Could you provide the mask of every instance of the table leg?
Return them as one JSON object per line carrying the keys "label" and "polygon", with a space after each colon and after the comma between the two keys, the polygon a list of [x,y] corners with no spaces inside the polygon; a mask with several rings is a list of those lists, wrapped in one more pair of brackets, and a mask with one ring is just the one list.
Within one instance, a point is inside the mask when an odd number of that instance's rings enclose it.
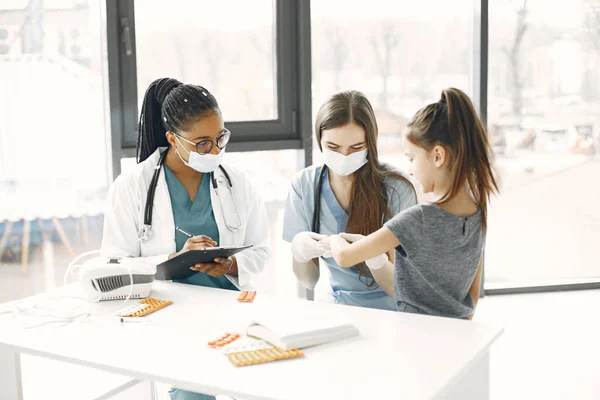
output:
{"label": "table leg", "polygon": [[28,259],[30,231],[30,221],[26,219],[24,221],[23,232],[22,243],[21,264],[22,274],[26,274],[28,265]]}
{"label": "table leg", "polygon": [[489,400],[490,396],[490,358],[488,350],[481,358],[474,363],[461,375],[457,381],[444,392],[442,396],[436,397],[436,399],[451,400]]}
{"label": "table leg", "polygon": [[11,232],[13,223],[12,221],[6,221],[5,224],[6,224],[4,233],[1,239],[0,240],[0,257],[1,257],[4,251],[8,237]]}
{"label": "table leg", "polygon": [[156,384],[156,383],[152,381],[150,382],[150,386],[151,394],[150,392],[151,398],[151,400],[156,400],[158,399],[157,395],[158,396]]}
{"label": "table leg", "polygon": [[21,372],[20,354],[11,347],[1,344],[0,345],[0,399],[23,400]]}

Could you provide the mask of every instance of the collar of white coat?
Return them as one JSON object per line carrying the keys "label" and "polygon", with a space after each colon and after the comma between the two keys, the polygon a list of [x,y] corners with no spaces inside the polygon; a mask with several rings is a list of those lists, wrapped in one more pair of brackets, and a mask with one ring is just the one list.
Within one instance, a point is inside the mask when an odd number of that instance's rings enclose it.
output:
{"label": "collar of white coat", "polygon": [[[212,205],[220,233],[225,229],[230,230],[226,233],[234,233],[237,229],[229,229],[228,226],[241,226],[243,222],[243,217],[240,213],[236,199],[235,192],[238,192],[241,188],[235,186],[242,184],[238,178],[238,174],[236,170],[232,168],[227,169],[229,180],[221,168],[217,168],[214,172],[214,179],[217,184],[217,188],[214,188],[212,178],[210,184],[210,192]],[[157,165],[161,154],[169,148],[166,147],[160,147],[144,162],[147,175],[146,179],[150,179],[156,170]],[[166,181],[163,174],[161,173],[155,195],[162,200],[170,202],[167,189]],[[159,208],[154,210],[159,216],[168,213],[165,209]],[[232,188],[228,183],[231,178]],[[223,215],[227,213],[227,216]]]}

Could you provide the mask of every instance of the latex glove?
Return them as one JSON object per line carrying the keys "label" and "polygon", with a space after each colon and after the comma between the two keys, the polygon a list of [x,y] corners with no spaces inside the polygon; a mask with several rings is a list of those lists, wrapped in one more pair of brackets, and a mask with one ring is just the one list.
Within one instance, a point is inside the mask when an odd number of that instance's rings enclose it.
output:
{"label": "latex glove", "polygon": [[[371,269],[374,270],[382,268],[388,260],[388,256],[384,253],[369,259],[365,260],[366,265]],[[364,238],[365,236],[360,234],[340,233],[339,235],[346,240],[351,243],[353,243]]]}
{"label": "latex glove", "polygon": [[328,236],[306,231],[304,232],[300,232],[294,236],[291,246],[292,254],[295,260],[302,263],[306,263],[315,258],[322,256],[326,252],[316,247],[320,240],[325,238]]}
{"label": "latex glove", "polygon": [[321,255],[325,258],[329,258],[333,257],[333,255],[331,251],[330,243],[330,239],[331,235],[322,239],[318,241],[317,248],[322,251],[323,251],[323,255]]}

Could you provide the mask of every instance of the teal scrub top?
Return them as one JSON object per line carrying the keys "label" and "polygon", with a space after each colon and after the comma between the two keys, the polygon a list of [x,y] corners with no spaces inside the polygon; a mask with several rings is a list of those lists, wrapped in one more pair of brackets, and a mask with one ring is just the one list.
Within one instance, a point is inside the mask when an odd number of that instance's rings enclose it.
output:
{"label": "teal scrub top", "polygon": [[[209,237],[220,245],[220,241],[218,228],[213,211],[210,194],[210,174],[204,174],[193,203],[191,201],[186,189],[171,170],[164,164],[165,177],[170,197],[175,227],[179,226],[183,230],[193,235],[205,235]],[[198,272],[188,279],[174,281],[176,282],[223,289],[234,290],[239,290],[224,276],[215,278],[201,272]],[[175,230],[176,251],[180,251],[183,248],[188,237],[181,232]]]}

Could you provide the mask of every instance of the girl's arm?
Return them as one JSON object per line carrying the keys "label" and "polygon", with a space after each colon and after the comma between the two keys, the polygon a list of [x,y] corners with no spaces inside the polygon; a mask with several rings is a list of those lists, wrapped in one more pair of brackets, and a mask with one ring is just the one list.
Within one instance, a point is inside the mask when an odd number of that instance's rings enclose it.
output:
{"label": "girl's arm", "polygon": [[339,235],[332,235],[329,240],[332,254],[337,264],[342,267],[350,267],[366,260],[387,252],[389,249],[396,248],[400,243],[388,228],[383,227],[363,239],[350,244]]}
{"label": "girl's arm", "polygon": [[[475,309],[480,296],[480,292],[482,272],[483,261],[483,257],[482,257],[479,264],[477,271],[471,286],[469,292],[473,300]],[[467,318],[472,319],[474,315],[474,311],[473,314],[469,315]]]}

